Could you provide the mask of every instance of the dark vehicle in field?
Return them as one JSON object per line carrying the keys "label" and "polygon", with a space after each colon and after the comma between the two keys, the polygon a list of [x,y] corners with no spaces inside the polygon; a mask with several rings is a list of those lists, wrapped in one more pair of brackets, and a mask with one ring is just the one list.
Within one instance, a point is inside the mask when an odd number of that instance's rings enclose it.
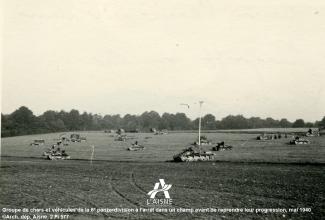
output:
{"label": "dark vehicle in field", "polygon": [[48,155],[47,158],[49,160],[65,160],[70,159],[70,156],[68,155]]}
{"label": "dark vehicle in field", "polygon": [[116,141],[126,141],[127,138],[126,135],[119,135],[113,140]]}
{"label": "dark vehicle in field", "polygon": [[80,142],[80,134],[71,134],[70,137],[71,142]]}
{"label": "dark vehicle in field", "polygon": [[143,146],[138,144],[137,140],[134,144],[131,145],[133,146],[127,147],[129,148],[126,150],[132,151],[136,151],[143,150],[146,148]]}
{"label": "dark vehicle in field", "polygon": [[125,133],[125,130],[121,128],[119,129],[115,132],[119,135],[121,135]]}
{"label": "dark vehicle in field", "polygon": [[174,159],[175,162],[185,162],[206,161],[210,161],[214,159],[214,153],[207,151],[202,151],[191,146],[191,147],[184,149],[181,153],[174,155],[173,159]]}
{"label": "dark vehicle in field", "polygon": [[66,150],[62,150],[58,147],[56,150],[54,144],[51,148],[44,152],[43,151],[43,155],[46,159],[51,160],[63,160],[70,159],[70,156],[64,151]]}
{"label": "dark vehicle in field", "polygon": [[41,139],[37,139],[35,140],[29,145],[34,146],[40,146],[45,144],[45,140]]}
{"label": "dark vehicle in field", "polygon": [[71,134],[70,137],[70,141],[73,142],[80,142],[85,141],[88,139],[85,137],[83,137],[79,134],[73,133],[75,134]]}
{"label": "dark vehicle in field", "polygon": [[313,137],[320,136],[320,129],[314,130],[310,128],[307,132],[306,135],[308,137]]}
{"label": "dark vehicle in field", "polygon": [[[200,145],[211,145],[212,143],[206,136],[202,135],[201,137],[200,135]],[[198,140],[193,143],[194,146],[198,146],[199,144],[198,138],[196,139]]]}
{"label": "dark vehicle in field", "polygon": [[219,151],[228,150],[232,150],[233,147],[229,145],[226,145],[224,141],[217,143],[217,145],[212,148],[212,151]]}
{"label": "dark vehicle in field", "polygon": [[296,138],[295,136],[295,139],[290,141],[289,144],[292,145],[304,144],[308,144],[311,142],[309,140],[301,138],[297,136]]}
{"label": "dark vehicle in field", "polygon": [[278,137],[274,134],[260,134],[262,135],[257,136],[256,140],[272,140],[277,138]]}

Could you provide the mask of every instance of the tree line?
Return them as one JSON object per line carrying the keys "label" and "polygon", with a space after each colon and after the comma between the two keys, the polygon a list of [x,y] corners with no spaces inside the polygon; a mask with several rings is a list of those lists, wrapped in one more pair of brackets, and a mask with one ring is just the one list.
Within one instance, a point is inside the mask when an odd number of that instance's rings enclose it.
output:
{"label": "tree line", "polygon": [[[152,128],[174,130],[194,130],[198,128],[199,119],[192,120],[183,113],[178,113],[174,114],[166,113],[160,114],[154,111],[147,111],[139,115],[126,114],[122,117],[120,114],[102,116],[98,114],[93,114],[85,112],[81,113],[74,109],[69,112],[63,111],[56,111],[48,110],[39,116],[35,116],[31,110],[24,106],[9,114],[1,114],[1,137],[5,137],[32,134],[55,132],[93,130],[105,130],[122,128],[127,131],[136,131],[147,132]],[[239,129],[262,128],[271,128],[306,127],[325,127],[325,115],[321,121],[312,122],[305,122],[302,118],[290,123],[287,119],[276,120],[270,117],[263,119],[256,117],[246,118],[241,115],[230,115],[220,120],[216,120],[215,116],[211,114],[207,114],[202,117],[202,130],[227,129]]]}

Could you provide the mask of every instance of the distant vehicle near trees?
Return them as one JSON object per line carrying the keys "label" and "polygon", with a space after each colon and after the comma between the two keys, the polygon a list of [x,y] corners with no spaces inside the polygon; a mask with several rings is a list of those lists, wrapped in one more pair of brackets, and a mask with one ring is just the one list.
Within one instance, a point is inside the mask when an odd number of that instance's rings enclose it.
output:
{"label": "distant vehicle near trees", "polygon": [[41,139],[37,139],[35,140],[29,145],[34,146],[40,146],[45,144],[45,140]]}

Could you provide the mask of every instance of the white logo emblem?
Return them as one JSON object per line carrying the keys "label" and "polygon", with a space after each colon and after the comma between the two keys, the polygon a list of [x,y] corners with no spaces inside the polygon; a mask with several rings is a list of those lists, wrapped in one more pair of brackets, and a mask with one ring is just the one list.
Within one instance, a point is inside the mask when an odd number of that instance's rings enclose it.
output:
{"label": "white logo emblem", "polygon": [[[171,187],[173,185],[169,184],[165,184],[165,183],[164,179],[159,179],[159,182],[155,183],[154,189],[147,194],[150,195],[151,200],[152,199],[154,199],[157,193],[160,192],[164,192],[165,197],[166,199],[170,199],[170,196],[168,191]],[[163,188],[159,189],[159,185],[163,186],[161,187]]]}

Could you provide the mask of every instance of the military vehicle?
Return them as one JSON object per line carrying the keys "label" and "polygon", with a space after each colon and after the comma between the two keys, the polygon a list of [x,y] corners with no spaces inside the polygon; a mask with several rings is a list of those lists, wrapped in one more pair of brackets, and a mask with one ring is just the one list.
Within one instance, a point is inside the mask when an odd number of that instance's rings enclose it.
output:
{"label": "military vehicle", "polygon": [[217,145],[212,148],[212,151],[216,151],[231,150],[233,147],[229,145],[227,145],[225,144],[223,140],[222,142],[217,143]]}
{"label": "military vehicle", "polygon": [[274,137],[278,137],[276,135],[272,134],[263,134],[258,136],[257,136],[256,140],[272,140],[276,138]]}
{"label": "military vehicle", "polygon": [[126,139],[126,135],[119,135],[113,140],[116,141],[126,141],[127,137]]}
{"label": "military vehicle", "polygon": [[37,139],[35,140],[29,145],[34,146],[41,146],[45,144],[45,140],[41,139]]}
{"label": "military vehicle", "polygon": [[54,145],[53,144],[52,148],[44,152],[43,151],[43,155],[46,159],[53,160],[63,160],[70,159],[70,156],[64,151],[66,150],[62,150],[61,152],[60,148],[54,149]]}
{"label": "military vehicle", "polygon": [[190,147],[185,149],[180,153],[173,156],[174,161],[177,162],[184,162],[201,161],[210,161],[214,159],[214,156],[215,154],[209,151],[202,151],[199,149],[192,146]]}
{"label": "military vehicle", "polygon": [[[211,145],[212,143],[213,142],[209,141],[207,137],[203,135],[201,136],[200,137],[200,144],[203,145]],[[197,141],[194,142],[193,145],[198,146],[199,144],[198,138],[197,137]]]}
{"label": "military vehicle", "polygon": [[127,150],[132,151],[144,150],[146,148],[143,146],[138,144],[138,141],[134,141],[136,142],[134,143],[129,147],[128,146]]}
{"label": "military vehicle", "polygon": [[307,137],[311,137],[320,136],[320,134],[319,130],[315,130],[309,129],[306,134]]}
{"label": "military vehicle", "polygon": [[182,162],[203,161],[209,161],[214,160],[214,158],[215,154],[213,152],[207,151],[202,150],[201,145],[208,145],[212,143],[207,139],[207,137],[203,135],[201,135],[201,107],[204,102],[203,101],[199,101],[200,107],[199,123],[198,136],[197,141],[196,141],[189,147],[185,149],[179,153],[173,156],[173,160],[176,162]]}
{"label": "military vehicle", "polygon": [[70,135],[70,141],[73,142],[80,142],[80,134],[74,134],[76,133]]}
{"label": "military vehicle", "polygon": [[121,128],[119,129],[115,132],[119,135],[121,135],[125,133],[125,130]]}
{"label": "military vehicle", "polygon": [[309,140],[301,138],[298,136],[296,137],[295,138],[295,139],[290,141],[289,144],[293,145],[304,144],[308,144],[311,142]]}

